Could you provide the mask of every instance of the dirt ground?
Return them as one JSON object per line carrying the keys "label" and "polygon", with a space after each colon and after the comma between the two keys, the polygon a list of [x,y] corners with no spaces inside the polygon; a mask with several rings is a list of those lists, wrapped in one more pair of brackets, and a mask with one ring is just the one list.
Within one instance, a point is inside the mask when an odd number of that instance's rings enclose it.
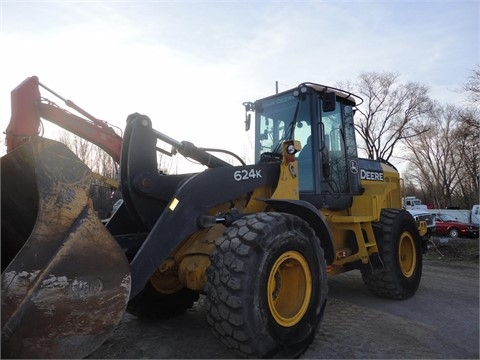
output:
{"label": "dirt ground", "polygon": [[[338,275],[329,281],[329,295],[325,316],[319,333],[307,351],[301,358],[332,359],[366,358],[371,359],[479,359],[479,292],[478,239],[462,241],[447,242],[436,239],[425,259],[422,281],[417,294],[408,300],[398,301],[379,298],[370,294],[365,287],[358,271]],[[216,358],[220,359],[235,358],[212,335],[204,318],[202,299],[182,316],[156,323],[145,323],[126,313],[122,321],[107,341],[88,358],[102,359],[124,358],[137,359],[184,358]]]}

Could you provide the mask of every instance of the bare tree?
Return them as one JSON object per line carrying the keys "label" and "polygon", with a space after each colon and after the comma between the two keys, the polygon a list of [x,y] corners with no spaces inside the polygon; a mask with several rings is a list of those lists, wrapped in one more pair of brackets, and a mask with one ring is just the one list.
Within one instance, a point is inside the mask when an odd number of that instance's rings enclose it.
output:
{"label": "bare tree", "polygon": [[111,156],[97,146],[86,140],[67,131],[61,131],[58,140],[68,146],[72,152],[94,172],[103,176],[113,179],[117,179],[118,170],[116,164]]}
{"label": "bare tree", "polygon": [[418,136],[428,131],[428,127],[422,123],[422,116],[428,112],[432,106],[428,93],[428,88],[415,82],[410,82],[403,84],[398,82],[399,74],[387,73],[367,72],[360,74],[358,81],[353,85],[355,92],[363,98],[365,102],[357,109],[361,116],[357,116],[356,130],[362,141],[357,146],[366,152],[366,156],[372,159],[381,158],[385,160],[389,160],[399,142]]}
{"label": "bare tree", "polygon": [[479,147],[480,133],[480,113],[478,109],[472,108],[465,108],[458,115],[459,120],[455,135],[456,143],[455,141],[456,150],[458,151],[462,165],[459,171],[460,182],[458,191],[456,195],[461,203],[465,204],[466,208],[470,208],[473,204],[478,203],[480,194],[479,182],[480,168],[480,151]]}
{"label": "bare tree", "polygon": [[[60,132],[59,140],[68,146],[79,158],[83,162],[94,172],[105,177],[118,180],[118,166],[110,155],[100,148],[92,143],[67,131],[64,130]],[[177,169],[174,169],[175,161],[161,152],[157,151],[157,162],[158,172],[168,174],[175,173]],[[170,150],[166,144],[161,144],[157,143],[157,147],[162,149],[169,154]]]}
{"label": "bare tree", "polygon": [[406,139],[405,143],[410,152],[408,158],[412,165],[406,175],[410,180],[414,181],[425,199],[432,200],[436,208],[442,208],[455,205],[464,208],[469,208],[476,202],[474,194],[478,193],[478,178],[477,180],[479,153],[477,136],[471,127],[465,125],[462,121],[462,117],[466,116],[463,109],[450,105],[444,105],[436,104],[435,108],[429,113],[428,120],[430,124],[430,132],[420,134],[416,137]]}
{"label": "bare tree", "polygon": [[480,65],[477,65],[476,69],[472,70],[464,85],[462,90],[467,94],[467,99],[473,104],[480,105]]}
{"label": "bare tree", "polygon": [[118,185],[118,173],[116,164],[110,155],[95,145],[90,142],[67,131],[60,131],[59,140],[69,147],[75,155],[91,169],[93,173],[102,176],[96,176],[90,187],[90,198],[92,199],[94,208],[98,216],[103,219],[108,217],[111,213],[113,197],[112,196]]}

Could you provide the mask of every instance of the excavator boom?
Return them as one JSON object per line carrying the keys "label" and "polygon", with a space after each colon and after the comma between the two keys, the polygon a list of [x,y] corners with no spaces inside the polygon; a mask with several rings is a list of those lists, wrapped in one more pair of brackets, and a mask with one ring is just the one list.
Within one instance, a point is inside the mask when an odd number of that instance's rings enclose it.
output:
{"label": "excavator boom", "polygon": [[[108,153],[119,164],[122,139],[108,123],[97,119],[76,105],[71,100],[66,100],[39,82],[38,77],[34,76],[28,78],[18,86],[11,93],[11,117],[10,122],[6,130],[7,151],[9,152],[28,141],[33,137],[38,136],[38,131],[41,124],[40,119],[43,118],[81,137],[98,146]],[[87,118],[80,117],[59,107],[54,103],[41,97],[39,88],[40,86],[47,90],[64,101],[66,105],[72,108]]]}

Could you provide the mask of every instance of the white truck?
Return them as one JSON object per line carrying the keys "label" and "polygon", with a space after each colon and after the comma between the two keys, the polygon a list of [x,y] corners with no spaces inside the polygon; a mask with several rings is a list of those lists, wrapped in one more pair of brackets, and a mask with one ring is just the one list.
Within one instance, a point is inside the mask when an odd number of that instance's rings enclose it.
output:
{"label": "white truck", "polygon": [[427,206],[422,203],[420,199],[419,199],[414,196],[408,196],[404,198],[402,198],[402,203],[404,208],[408,210],[416,209],[427,210]]}
{"label": "white truck", "polygon": [[413,196],[408,196],[402,199],[402,204],[405,209],[411,213],[414,218],[417,222],[417,223],[421,221],[425,221],[427,226],[427,232],[425,236],[429,238],[434,233],[436,224],[435,219],[435,215],[429,211],[426,205],[422,204],[421,200]]}
{"label": "white truck", "polygon": [[448,214],[454,217],[457,221],[479,225],[480,225],[480,205],[473,205],[472,210],[452,209],[429,209],[430,212],[437,213]]}
{"label": "white truck", "polygon": [[480,225],[480,204],[475,204],[477,205],[473,205],[470,216],[470,222],[474,224]]}

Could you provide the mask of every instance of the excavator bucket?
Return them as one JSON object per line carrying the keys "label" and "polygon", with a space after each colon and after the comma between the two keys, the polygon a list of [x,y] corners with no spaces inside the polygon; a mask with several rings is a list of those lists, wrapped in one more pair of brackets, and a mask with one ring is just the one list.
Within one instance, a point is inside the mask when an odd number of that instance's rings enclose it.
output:
{"label": "excavator bucket", "polygon": [[121,248],[102,224],[90,205],[88,194],[93,177],[90,170],[62,143],[42,138],[29,141],[1,158],[1,294],[2,358],[83,358],[100,346],[119,322],[128,302],[130,291],[130,276],[128,262]]}

